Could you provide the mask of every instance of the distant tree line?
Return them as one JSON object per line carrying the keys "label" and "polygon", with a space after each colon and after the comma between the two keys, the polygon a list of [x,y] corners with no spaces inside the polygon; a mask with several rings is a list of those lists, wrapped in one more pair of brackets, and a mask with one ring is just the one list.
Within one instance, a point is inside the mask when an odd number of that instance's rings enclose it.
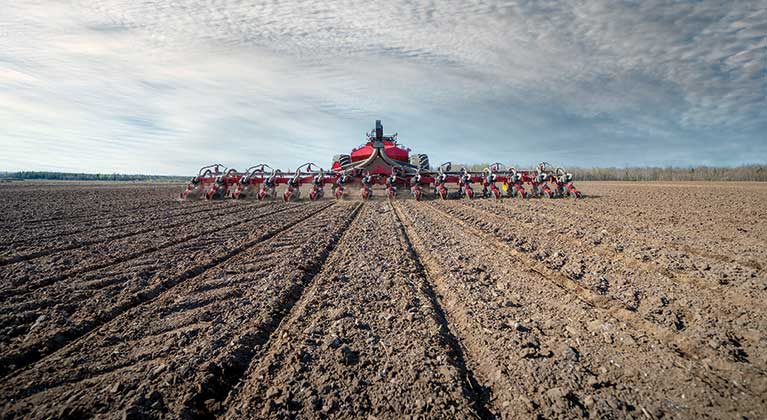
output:
{"label": "distant tree line", "polygon": [[[767,165],[745,165],[736,167],[716,167],[702,166],[685,168],[681,167],[638,167],[618,168],[614,167],[600,168],[589,168],[571,167],[565,168],[579,180],[610,181],[763,181],[767,181]],[[468,169],[480,171],[489,165],[467,165]],[[453,170],[457,170],[463,165],[453,165]]]}
{"label": "distant tree line", "polygon": [[20,171],[18,172],[0,172],[0,180],[4,179],[25,180],[54,180],[77,181],[137,181],[176,182],[189,180],[187,177],[134,174],[116,174],[118,173],[106,174],[72,173],[40,171]]}
{"label": "distant tree line", "polygon": [[767,181],[767,165],[747,165],[735,167],[713,167],[703,166],[686,168],[670,167],[640,167],[618,168],[569,168],[567,170],[583,180],[614,181]]}

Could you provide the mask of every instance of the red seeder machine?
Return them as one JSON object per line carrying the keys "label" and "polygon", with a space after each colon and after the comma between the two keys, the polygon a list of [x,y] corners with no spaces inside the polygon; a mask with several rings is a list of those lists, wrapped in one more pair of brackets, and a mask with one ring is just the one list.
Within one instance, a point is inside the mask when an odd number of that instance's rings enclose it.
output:
{"label": "red seeder machine", "polygon": [[[351,185],[359,185],[361,198],[365,200],[372,198],[374,184],[384,185],[388,199],[395,199],[400,188],[407,188],[415,199],[420,201],[425,191],[432,191],[432,196],[444,199],[457,198],[491,197],[499,200],[502,196],[539,197],[553,198],[570,196],[580,199],[581,193],[573,186],[573,176],[562,168],[550,170],[549,165],[543,161],[535,170],[519,170],[496,163],[480,171],[470,171],[465,168],[453,172],[450,162],[444,163],[435,170],[431,170],[427,154],[410,154],[408,150],[397,143],[397,134],[384,136],[382,123],[377,119],[375,130],[367,134],[368,142],[352,151],[350,155],[336,155],[328,172],[313,163],[307,163],[292,171],[281,171],[264,164],[253,166],[242,172],[216,164],[203,167],[181,194],[182,199],[202,198],[211,199],[233,198],[238,199],[254,197],[259,200],[276,198],[278,186],[285,185],[282,195],[284,201],[300,199],[302,185],[310,185],[309,198],[313,201],[323,197],[326,185],[331,185],[333,196],[337,199],[343,198]],[[448,187],[453,185],[457,188],[451,192]]]}

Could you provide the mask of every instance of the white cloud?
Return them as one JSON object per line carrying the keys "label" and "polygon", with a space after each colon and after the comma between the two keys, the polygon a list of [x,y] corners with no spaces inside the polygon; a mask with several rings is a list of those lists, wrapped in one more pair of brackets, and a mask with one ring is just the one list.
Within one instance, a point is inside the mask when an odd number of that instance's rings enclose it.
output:
{"label": "white cloud", "polygon": [[[357,143],[373,118],[384,116],[420,135],[418,149],[434,147],[434,155],[450,158],[440,147],[446,138],[460,145],[465,139],[449,137],[458,132],[487,139],[483,145],[473,140],[473,157],[508,147],[525,161],[534,161],[537,150],[521,151],[521,145],[543,136],[542,146],[554,145],[570,133],[579,141],[598,142],[601,135],[632,150],[638,141],[661,154],[661,144],[676,137],[694,138],[699,131],[745,132],[763,127],[767,116],[765,101],[767,11],[758,1],[638,2],[587,1],[454,2],[392,1],[375,5],[365,2],[202,0],[150,1],[116,0],[80,0],[73,3],[50,1],[18,2],[4,6],[0,23],[0,140],[8,151],[7,169],[46,168],[99,171],[184,173],[209,160],[226,160],[241,167],[263,159],[285,166],[341,151]],[[574,148],[568,158],[582,162],[594,157],[577,155],[595,147]],[[690,147],[690,142],[679,141],[679,150]],[[691,151],[690,164],[700,157]]]}

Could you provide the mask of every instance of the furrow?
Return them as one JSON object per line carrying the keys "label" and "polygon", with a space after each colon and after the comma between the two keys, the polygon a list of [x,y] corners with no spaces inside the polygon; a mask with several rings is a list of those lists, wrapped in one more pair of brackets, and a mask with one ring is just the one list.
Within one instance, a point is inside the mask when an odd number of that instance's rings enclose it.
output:
{"label": "furrow", "polygon": [[[90,239],[86,238],[77,240],[69,240],[67,245],[60,245],[42,244],[43,248],[36,251],[24,253],[19,253],[12,256],[0,259],[0,267],[60,253],[66,251],[103,244],[152,232],[158,228],[154,225],[150,225],[141,229],[110,235],[96,235],[96,238]],[[237,214],[247,210],[251,206],[243,206],[241,208],[233,210],[224,209],[219,211],[210,211],[210,217],[225,215]],[[161,228],[171,228],[200,222],[200,217],[191,217],[184,221],[164,224]],[[173,216],[169,216],[164,219],[172,220]]]}
{"label": "furrow", "polygon": [[178,201],[172,201],[164,200],[151,206],[140,207],[124,209],[117,208],[108,210],[101,213],[95,213],[82,209],[78,211],[83,214],[75,216],[48,220],[49,224],[41,224],[44,222],[39,222],[29,221],[25,219],[17,220],[13,230],[20,234],[32,230],[36,231],[49,228],[58,229],[68,226],[74,226],[87,225],[95,222],[97,225],[101,223],[107,225],[123,219],[134,217],[140,217],[159,212],[166,212],[170,213],[191,211],[203,209],[213,209],[234,204],[230,202],[211,202],[189,203]]}
{"label": "furrow", "polygon": [[473,392],[451,348],[448,337],[430,300],[423,292],[423,275],[413,263],[396,232],[396,220],[389,205],[384,202],[366,202],[357,224],[350,228],[333,255],[271,337],[268,345],[255,358],[239,390],[229,402],[225,418],[236,418],[246,416],[282,418],[372,417],[397,418],[412,416],[475,418]]}
{"label": "furrow", "polygon": [[467,358],[473,355],[464,354],[463,338],[457,333],[457,329],[451,325],[456,316],[443,306],[435,288],[434,271],[430,270],[413,242],[414,238],[410,225],[406,223],[401,209],[395,204],[391,204],[398,222],[397,230],[404,247],[414,263],[419,276],[423,279],[422,286],[422,292],[429,300],[434,310],[441,328],[444,332],[454,363],[468,383],[466,387],[472,390],[471,396],[476,417],[482,419],[495,418],[500,411],[499,407],[495,407],[491,410],[488,406],[493,401],[493,391],[491,387],[484,385],[490,382],[485,377],[481,378],[481,384],[472,369],[480,365],[475,361],[467,362]]}
{"label": "furrow", "polygon": [[[635,316],[571,289],[571,285],[498,244],[495,239],[426,203],[402,203],[403,217],[415,247],[433,277],[435,286],[451,319],[468,350],[469,359],[480,363],[474,371],[494,390],[494,406],[501,407],[500,417],[518,417],[520,413],[546,417],[622,417],[647,414],[653,416],[695,416],[704,414],[701,407],[713,405],[718,415],[727,417],[746,412],[753,414],[761,406],[760,397],[767,387],[763,376],[748,367],[709,357],[700,359],[683,347],[685,341],[667,337],[664,332],[636,320]],[[732,396],[747,402],[745,406],[733,403]]]}
{"label": "furrow", "polygon": [[[52,239],[63,239],[78,234],[100,232],[101,230],[123,228],[146,223],[149,216],[155,216],[151,213],[146,214],[135,214],[127,215],[120,218],[130,218],[130,221],[119,223],[112,223],[100,224],[100,220],[89,220],[81,225],[77,226],[72,230],[54,232],[47,234],[36,234],[32,237],[13,240],[3,245],[3,248],[10,249],[16,248],[20,245],[35,243],[45,240]],[[204,213],[209,213],[216,216],[215,208],[208,206],[198,206],[193,209],[186,208],[176,209],[168,209],[160,215],[164,220],[178,217]],[[115,219],[109,219],[110,222]],[[155,218],[154,222],[158,222]],[[231,208],[232,206],[226,207]]]}
{"label": "furrow", "polygon": [[[760,351],[767,323],[764,302],[718,286],[699,287],[699,281],[688,283],[680,276],[672,277],[643,268],[620,256],[603,255],[582,244],[568,244],[569,240],[548,235],[535,235],[536,230],[517,223],[511,218],[500,218],[479,210],[452,203],[444,206],[433,206],[435,210],[460,222],[469,229],[479,232],[506,252],[524,260],[524,264],[532,268],[596,306],[613,311],[623,319],[632,319],[652,331],[656,331],[699,358],[714,357],[737,363],[742,363],[762,374],[767,366],[767,360]],[[737,326],[744,312],[749,314],[749,325],[748,329]],[[716,350],[696,337],[702,337],[720,343]]]}
{"label": "furrow", "polygon": [[569,206],[561,209],[551,209],[531,208],[525,203],[516,203],[474,201],[463,205],[468,207],[488,212],[534,229],[541,235],[556,232],[558,238],[569,240],[581,246],[589,246],[600,253],[623,260],[629,264],[653,271],[659,272],[670,277],[676,277],[701,287],[716,287],[725,284],[742,283],[748,288],[743,292],[753,294],[758,287],[752,283],[759,277],[764,277],[764,273],[759,263],[749,258],[741,258],[737,252],[732,252],[731,256],[718,254],[709,250],[696,249],[688,236],[680,237],[674,235],[666,237],[651,233],[650,229],[642,226],[635,226],[637,221],[629,217],[621,218],[623,223],[593,221],[581,213],[575,215]]}
{"label": "furrow", "polygon": [[[220,400],[237,381],[237,371],[246,369],[255,346],[262,341],[265,333],[277,327],[273,315],[283,312],[285,303],[296,298],[301,286],[323,262],[355,215],[355,209],[344,203],[311,205],[315,210],[293,222],[266,221],[275,225],[258,243],[249,242],[250,247],[202,273],[165,291],[154,299],[137,306],[26,370],[6,379],[0,386],[1,394],[11,396],[14,402],[5,407],[5,413],[35,418],[57,413],[61,416],[89,417],[123,412],[127,416],[157,416],[158,410],[173,418],[200,418],[220,409]],[[282,260],[285,264],[278,270],[254,268],[262,259],[255,253],[286,238],[296,243],[296,247],[278,250],[265,258]],[[121,371],[119,375],[108,373],[112,366],[131,366],[130,371]],[[108,408],[102,404],[104,395],[113,402]]]}
{"label": "furrow", "polygon": [[[92,272],[141,258],[156,252],[187,243],[220,230],[230,229],[243,225],[247,226],[249,221],[237,216],[234,221],[193,234],[181,236],[177,235],[163,235],[163,237],[170,237],[174,239],[163,242],[120,255],[111,254],[109,258],[99,258],[100,262],[92,263],[77,261],[76,268],[62,272],[58,274],[38,279],[31,278],[28,274],[24,275],[23,282],[19,287],[0,289],[0,297],[5,298],[23,296],[35,290],[78,275],[85,275]],[[272,206],[256,206],[244,210],[271,210],[261,213],[256,213],[253,217],[264,217],[289,210],[296,207],[287,206],[277,207],[274,211]],[[209,244],[200,244],[200,249],[204,249]]]}
{"label": "furrow", "polygon": [[[309,217],[326,209],[333,204],[324,204],[320,205],[303,206],[290,217],[285,217],[281,214],[274,214],[261,220],[263,230],[256,229],[256,233],[243,240],[236,240],[216,253],[208,253],[203,262],[184,267],[180,273],[158,271],[149,279],[144,279],[131,289],[120,292],[110,298],[117,301],[105,308],[101,308],[95,313],[87,314],[75,322],[68,321],[61,326],[52,325],[49,331],[41,336],[40,331],[36,331],[37,339],[32,342],[24,341],[17,347],[3,348],[0,352],[0,375],[9,375],[13,372],[26,367],[61,349],[71,345],[93,330],[131,309],[146,304],[179,284],[196,277],[250,248],[286,230]],[[99,299],[91,298],[91,302],[98,303]],[[310,209],[307,215],[306,209]]]}
{"label": "furrow", "polygon": [[[33,190],[34,194],[25,193],[22,197],[27,200],[20,199],[20,194],[15,194],[2,202],[16,202],[23,211],[13,213],[19,216],[14,218],[16,225],[25,225],[52,222],[59,224],[63,221],[93,218],[95,206],[100,213],[112,214],[117,209],[125,214],[146,209],[160,208],[177,201],[167,199],[175,195],[176,190],[180,190],[182,186],[159,188],[167,191],[149,191],[146,185],[136,187],[135,191],[144,201],[141,205],[135,206],[137,199],[136,195],[126,195],[123,188],[95,188],[90,184],[80,184],[78,189],[76,185],[71,184],[63,188],[75,188],[71,191],[50,189],[51,185],[39,185]],[[40,203],[49,203],[53,205],[40,206]],[[49,214],[47,217],[40,214]]]}
{"label": "furrow", "polygon": [[236,360],[220,366],[220,374],[211,376],[209,381],[204,382],[201,387],[206,391],[196,395],[194,400],[190,401],[189,407],[194,407],[196,416],[213,418],[221,415],[226,412],[227,400],[234,398],[238,389],[236,388],[253,360],[264,348],[268,348],[274,334],[280,327],[284,319],[289,316],[293,308],[302,298],[305,289],[313,283],[315,277],[322,271],[323,267],[332,256],[337,245],[344,240],[346,233],[357,221],[363,203],[358,203],[337,230],[331,233],[318,255],[310,260],[301,263],[300,276],[292,283],[290,288],[281,292],[276,304],[272,306],[272,310],[266,316],[270,321],[259,326],[237,338],[233,347],[240,349],[236,356]]}
{"label": "furrow", "polygon": [[[628,240],[635,235],[648,245],[665,250],[677,248],[684,252],[713,258],[760,270],[763,252],[757,246],[763,242],[765,229],[758,224],[765,214],[756,197],[734,199],[728,198],[722,199],[717,203],[712,203],[710,194],[693,193],[685,196],[668,197],[662,190],[652,188],[643,190],[651,199],[639,200],[624,191],[609,191],[597,200],[587,200],[577,204],[543,201],[533,208],[523,203],[515,202],[510,210],[530,209],[542,216],[554,216],[571,221],[575,228],[590,227],[598,232],[604,229],[618,233],[621,239]],[[728,245],[725,254],[719,244],[725,240]],[[670,209],[666,207],[667,203],[673,203]]]}
{"label": "furrow", "polygon": [[26,261],[13,264],[0,268],[0,293],[7,294],[16,288],[24,289],[27,284],[32,284],[41,280],[58,277],[65,274],[71,270],[85,270],[80,272],[86,272],[91,265],[108,264],[111,260],[118,259],[125,255],[141,251],[143,249],[159,246],[178,237],[185,237],[206,230],[212,230],[223,225],[245,219],[250,214],[254,212],[268,211],[273,208],[281,208],[282,205],[264,206],[245,206],[236,212],[216,216],[211,218],[193,220],[187,219],[171,226],[158,226],[149,232],[139,236],[131,236],[88,247],[73,249]]}

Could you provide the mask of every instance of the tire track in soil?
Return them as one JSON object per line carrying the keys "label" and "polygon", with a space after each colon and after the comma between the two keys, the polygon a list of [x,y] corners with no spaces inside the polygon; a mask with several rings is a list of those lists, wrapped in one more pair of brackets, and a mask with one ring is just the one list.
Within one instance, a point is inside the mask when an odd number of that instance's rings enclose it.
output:
{"label": "tire track in soil", "polygon": [[[0,249],[0,253],[7,249],[20,245],[39,242],[40,240],[64,238],[82,233],[99,231],[107,229],[121,228],[141,224],[146,224],[148,218],[156,215],[153,213],[146,213],[142,214],[130,214],[120,217],[120,219],[131,218],[139,219],[121,223],[112,223],[116,218],[92,220],[94,215],[85,216],[91,219],[81,225],[75,225],[75,230],[54,232],[49,234],[12,240],[2,245]],[[212,212],[217,209],[207,206],[196,206],[192,208],[185,207],[160,209],[159,213],[166,219],[173,217],[184,216],[208,212]],[[232,209],[235,205],[218,206]],[[99,222],[110,222],[102,225],[98,225]]]}
{"label": "tire track in soil", "polygon": [[225,418],[253,417],[262,418],[310,418],[384,416],[456,417],[463,418],[485,416],[481,408],[473,404],[477,399],[450,341],[449,334],[424,289],[422,274],[412,261],[397,230],[396,219],[387,202],[367,202],[356,226],[349,229],[335,251],[289,313],[284,317],[266,345],[256,356],[239,388],[227,400]]}
{"label": "tire track in soil", "polygon": [[616,311],[602,309],[584,300],[514,257],[499,260],[499,249],[482,233],[465,227],[452,217],[445,217],[435,208],[424,203],[410,203],[402,206],[408,210],[403,218],[416,250],[433,276],[435,287],[457,327],[470,359],[480,363],[474,371],[494,392],[497,406],[504,407],[501,416],[516,417],[525,412],[544,417],[614,416],[645,416],[649,417],[710,415],[727,417],[758,413],[765,405],[761,392],[767,391],[763,378],[724,369],[711,359],[693,360],[644,331],[616,316]]}
{"label": "tire track in soil", "polygon": [[[108,258],[97,254],[94,259],[98,258],[102,262],[88,264],[87,261],[90,255],[84,255],[83,258],[86,262],[76,260],[76,264],[71,264],[79,268],[67,270],[52,276],[43,277],[38,279],[32,278],[26,273],[23,277],[23,283],[17,287],[15,281],[11,281],[11,287],[0,287],[0,298],[5,299],[21,297],[40,288],[49,286],[63,280],[79,275],[83,275],[119,264],[134,260],[165,249],[183,244],[220,230],[234,228],[249,221],[238,219],[228,223],[195,233],[179,237],[175,235],[166,235],[174,239],[155,245],[151,245],[137,250],[130,250],[123,255],[110,254]],[[242,213],[251,210],[267,210],[266,212],[253,215],[257,217],[263,217],[293,209],[300,205],[287,206],[271,205],[257,205],[243,208]]]}
{"label": "tire track in soil", "polygon": [[454,314],[449,316],[450,310],[446,310],[435,290],[433,273],[428,270],[421,257],[414,245],[408,227],[405,223],[401,209],[393,200],[390,204],[398,222],[397,227],[399,237],[416,268],[419,277],[423,279],[421,287],[423,293],[428,299],[435,312],[441,329],[445,331],[446,339],[455,360],[455,364],[462,376],[466,378],[469,387],[474,391],[471,397],[476,417],[483,419],[495,418],[500,411],[498,407],[488,408],[493,399],[493,392],[490,387],[480,384],[470,366],[478,366],[476,362],[467,363],[467,355],[463,352],[464,347],[462,337],[457,335],[449,320],[455,318]]}
{"label": "tire track in soil", "polygon": [[[90,416],[108,414],[135,417],[204,418],[214,412],[248,366],[255,352],[280,323],[276,320],[297,300],[303,288],[321,268],[335,246],[357,217],[361,204],[334,203],[274,234],[268,239],[222,263],[197,277],[163,293],[141,307],[135,307],[75,343],[0,385],[0,392],[16,399],[0,412],[34,418],[45,417],[57,412],[62,416]],[[282,270],[273,270],[269,264],[276,258],[284,262]]]}
{"label": "tire track in soil", "polygon": [[[100,237],[96,239],[82,240],[70,244],[17,255],[0,259],[0,267],[6,266],[35,259],[81,248],[101,244],[107,244],[111,242],[136,236],[151,232],[158,228],[154,224],[149,227],[127,232],[118,233],[110,236],[106,235]],[[229,215],[242,213],[252,207],[260,207],[262,203],[256,203],[242,206],[243,207],[231,211],[227,208],[212,211],[208,216],[213,217],[223,215]],[[180,222],[165,224],[162,228],[171,228],[194,224],[200,222],[199,218],[190,218]],[[173,219],[174,215],[163,217],[163,221]],[[47,243],[41,246],[48,246]]]}
{"label": "tire track in soil", "polygon": [[[608,291],[599,294],[559,270],[548,266],[548,261],[534,258],[533,252],[555,252],[570,253],[565,250],[546,250],[545,246],[525,245],[519,242],[533,243],[525,236],[524,227],[512,220],[493,215],[466,205],[449,203],[443,206],[431,205],[436,211],[477,233],[496,245],[500,251],[525,260],[526,265],[538,271],[540,275],[576,294],[587,303],[612,312],[622,320],[635,322],[637,327],[651,331],[660,339],[699,359],[713,358],[727,364],[744,363],[757,375],[765,375],[765,362],[759,358],[763,354],[762,335],[758,331],[767,328],[761,309],[765,307],[763,303],[744,296],[734,296],[717,290],[715,294],[709,289],[697,289],[689,284],[677,283],[671,278],[660,278],[650,275],[633,279],[633,283],[641,283],[646,300],[659,302],[665,307],[675,308],[672,325],[667,325],[652,317],[653,312],[642,308],[640,303],[634,309]],[[757,310],[748,309],[750,323],[755,331],[748,333],[749,340],[738,336],[747,332],[737,326],[737,319],[744,315],[741,308],[757,308]],[[604,274],[611,278],[619,277],[624,271],[615,269],[610,266]],[[587,273],[594,270],[605,271],[599,265],[584,261]],[[697,337],[712,333],[716,334],[706,339],[718,341],[716,348]],[[673,305],[674,301],[699,299],[700,302],[683,305]],[[607,259],[610,265],[615,261],[624,262],[622,258]],[[517,224],[518,229],[509,230],[507,224]],[[629,270],[632,277],[641,273]],[[730,302],[722,302],[722,297],[728,297]],[[662,304],[663,299],[669,299],[671,303]],[[513,235],[511,240],[506,235],[509,231]],[[702,308],[691,314],[692,308]],[[544,243],[549,238],[543,238],[539,242]],[[724,315],[726,322],[720,320]]]}
{"label": "tire track in soil", "polygon": [[321,273],[325,264],[332,256],[339,243],[343,242],[348,231],[357,223],[364,203],[359,202],[355,205],[348,218],[341,224],[341,228],[333,232],[317,260],[302,264],[301,275],[299,279],[282,298],[278,300],[274,310],[266,316],[271,321],[262,325],[254,331],[244,335],[240,341],[240,347],[244,348],[243,354],[239,355],[237,363],[221,369],[221,375],[215,375],[206,383],[202,384],[202,388],[207,391],[197,395],[190,405],[194,407],[197,415],[203,418],[214,418],[219,417],[225,413],[227,400],[233,398],[238,391],[238,387],[249,367],[258,354],[262,354],[263,348],[268,348],[273,335],[281,326],[284,319],[289,316],[295,305],[300,302],[307,287],[312,285],[316,276]]}
{"label": "tire track in soil", "polygon": [[[262,224],[265,228],[264,232],[257,233],[243,240],[238,241],[237,245],[222,249],[220,253],[213,255],[209,253],[206,262],[186,268],[180,273],[158,281],[150,287],[135,291],[119,300],[110,308],[93,313],[90,319],[81,320],[58,331],[53,335],[20,351],[13,349],[0,351],[0,376],[10,377],[19,371],[28,368],[36,363],[77,342],[89,333],[129,310],[146,304],[179,284],[195,278],[209,270],[250,248],[331,207],[335,203],[312,204],[296,207],[296,214],[294,218],[287,217],[283,214],[271,214],[273,225],[267,225],[262,219]],[[310,208],[309,215],[303,212]]]}
{"label": "tire track in soil", "polygon": [[510,382],[504,382],[495,357],[483,344],[482,334],[476,332],[477,329],[466,316],[468,310],[460,304],[460,300],[450,286],[450,282],[446,280],[442,266],[443,261],[435,259],[422,241],[419,233],[415,232],[412,222],[403,212],[399,205],[395,205],[395,210],[402,227],[415,254],[434,288],[435,295],[440,302],[447,319],[458,342],[465,352],[470,367],[482,388],[489,390],[489,399],[487,403],[495,416],[499,418],[509,418],[508,411],[519,413],[524,413],[530,410],[524,405],[533,405],[522,401],[516,402],[514,396],[508,395],[516,393]]}

